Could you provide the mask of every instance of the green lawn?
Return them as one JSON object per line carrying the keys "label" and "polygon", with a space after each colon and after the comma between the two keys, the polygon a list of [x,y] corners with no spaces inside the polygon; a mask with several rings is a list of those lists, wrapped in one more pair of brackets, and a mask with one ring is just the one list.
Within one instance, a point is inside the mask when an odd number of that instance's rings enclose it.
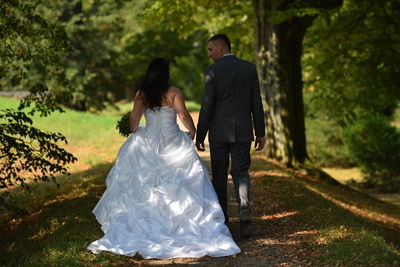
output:
{"label": "green lawn", "polygon": [[[35,126],[42,130],[54,132],[59,132],[66,136],[68,141],[67,150],[75,155],[79,159],[76,163],[69,166],[72,173],[82,172],[100,164],[111,163],[115,160],[118,150],[126,138],[120,136],[116,128],[116,125],[121,116],[132,109],[132,103],[120,102],[114,107],[109,107],[105,110],[96,114],[66,109],[64,113],[56,112],[47,117],[43,117],[35,116],[33,120]],[[26,207],[29,210],[34,210],[50,197],[54,194],[54,190],[61,192],[68,189],[70,185],[76,183],[74,175],[67,177],[60,177],[56,180],[62,185],[60,189],[56,189],[55,183],[40,183],[31,185],[32,194],[18,188],[13,189],[17,205]],[[0,109],[11,108],[17,108],[19,101],[11,98],[0,97]],[[188,109],[195,111],[199,110],[199,104],[189,101],[187,103]],[[146,123],[143,118],[142,123]],[[0,217],[0,222],[2,221],[2,217]]]}
{"label": "green lawn", "polygon": [[[78,166],[83,166],[90,167],[102,162],[110,162],[115,158],[117,151],[124,139],[118,133],[115,127],[120,117],[121,116],[132,109],[132,103],[121,102],[117,103],[116,107],[109,107],[103,111],[96,114],[66,109],[65,113],[56,112],[47,117],[34,116],[34,125],[40,129],[47,131],[59,132],[66,136],[69,143],[68,150],[77,156],[79,160]],[[15,108],[19,105],[17,100],[9,98],[0,97],[0,109],[9,108]],[[200,107],[197,103],[188,100],[187,106],[190,111],[198,111]],[[144,123],[144,119],[141,121]]]}

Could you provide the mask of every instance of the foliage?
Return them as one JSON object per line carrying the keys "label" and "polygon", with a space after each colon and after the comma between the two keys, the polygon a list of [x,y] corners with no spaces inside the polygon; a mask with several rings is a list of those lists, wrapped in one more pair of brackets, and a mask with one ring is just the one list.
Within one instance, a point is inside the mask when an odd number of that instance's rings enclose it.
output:
{"label": "foliage", "polygon": [[55,174],[68,174],[67,170],[65,166],[77,160],[74,156],[57,145],[57,142],[62,141],[66,143],[66,138],[62,135],[58,133],[47,133],[31,126],[33,122],[28,115],[23,112],[10,109],[0,110],[0,128],[1,132],[0,139],[0,157],[1,161],[0,172],[0,188],[7,188],[16,184],[26,186],[26,180],[29,178],[36,182],[40,180],[44,181],[55,180]]}
{"label": "foliage", "polygon": [[5,89],[18,90],[22,89],[30,92],[29,96],[21,101],[20,110],[27,107],[32,107],[29,114],[37,112],[43,115],[47,115],[51,112],[57,110],[61,111],[60,104],[68,102],[70,95],[69,91],[64,89],[68,83],[60,64],[62,57],[69,49],[64,30],[60,27],[47,21],[36,13],[32,5],[18,1],[3,1],[0,7],[0,77],[0,89]]}
{"label": "foliage", "polygon": [[[400,68],[397,62],[400,60],[400,32],[398,28],[400,24],[400,7],[392,6],[394,1],[388,1],[384,4],[376,2],[366,1],[357,2],[347,1],[341,10],[331,15],[327,21],[322,18],[313,26],[307,36],[306,46],[308,47],[304,59],[306,70],[306,83],[313,90],[315,110],[321,110],[341,125],[349,123],[368,112],[379,113],[388,116],[392,115],[400,97],[400,81],[396,77],[400,77]],[[385,10],[391,10],[390,17],[386,15]]]}
{"label": "foliage", "polygon": [[[73,87],[73,100],[69,103],[70,107],[80,110],[101,110],[109,104],[122,99],[132,100],[134,93],[149,62],[155,57],[165,57],[170,59],[171,65],[172,82],[183,90],[186,97],[196,100],[200,100],[199,96],[202,89],[202,79],[199,74],[207,63],[204,47],[199,45],[204,40],[204,33],[196,31],[183,38],[175,31],[170,29],[163,22],[152,16],[146,11],[155,1],[123,1],[109,1],[105,0],[93,1],[86,1],[76,0],[72,1],[62,0],[47,2],[40,0],[30,0],[36,2],[36,10],[42,14],[47,19],[65,29],[68,41],[71,43],[72,49],[64,59],[64,70]],[[191,71],[187,71],[188,66]]]}
{"label": "foliage", "polygon": [[[171,69],[171,79],[174,85],[178,86],[183,92],[187,99],[200,102],[203,95],[203,70],[209,63],[206,54],[206,42],[211,35],[220,32],[227,33],[231,40],[234,53],[240,57],[249,60],[254,60],[253,41],[253,30],[251,17],[252,11],[251,1],[244,1],[230,0],[221,2],[219,1],[160,1],[156,0],[150,2],[144,12],[142,21],[144,29],[156,29],[160,37],[156,38],[150,37],[157,41],[162,40],[164,48],[169,45],[171,44],[177,49],[175,53],[173,49],[168,55],[172,62]],[[174,40],[170,40],[170,36],[176,36]],[[162,51],[163,48],[157,48],[156,51]],[[164,31],[167,35],[163,36]]]}
{"label": "foliage", "polygon": [[[68,169],[72,174],[71,176],[61,175],[57,175],[56,182],[45,183],[39,182],[37,183],[27,180],[29,187],[29,192],[26,188],[19,186],[10,187],[9,190],[0,190],[0,201],[5,200],[6,202],[0,203],[1,210],[0,223],[2,218],[19,213],[33,213],[38,209],[42,209],[45,203],[52,201],[58,196],[78,190],[77,196],[81,196],[86,189],[87,178],[81,177],[79,173],[93,166],[105,163],[109,163],[113,162],[120,146],[124,139],[119,136],[117,132],[113,129],[121,113],[114,110],[111,114],[109,110],[96,114],[88,112],[84,113],[66,108],[62,113],[55,112],[46,117],[32,116],[33,126],[45,132],[57,130],[63,134],[68,140],[68,144],[64,146],[64,141],[61,141],[61,146],[80,160],[70,165]],[[17,107],[19,102],[18,100],[11,98],[6,98],[0,97],[0,109],[7,109]],[[132,110],[132,104],[118,104],[121,110]],[[85,187],[80,187],[81,183]]]}
{"label": "foliage", "polygon": [[188,99],[199,101],[203,90],[202,70],[207,64],[207,57],[203,55],[205,48],[199,45],[203,43],[205,38],[203,33],[199,32],[189,36],[184,41],[176,32],[166,29],[166,25],[156,24],[156,26],[151,26],[141,33],[137,35],[127,49],[133,55],[132,62],[136,64],[135,68],[134,79],[135,83],[132,89],[136,90],[140,83],[143,75],[151,59],[155,57],[164,57],[170,59],[171,84],[180,88]]}
{"label": "foliage", "polygon": [[155,0],[146,10],[145,24],[152,24],[154,19],[161,22],[169,29],[177,33],[185,39],[197,32],[204,32],[206,37],[200,45],[204,47],[204,56],[205,54],[205,41],[214,34],[219,33],[225,33],[230,37],[233,51],[237,56],[247,60],[253,61],[255,55],[253,47],[254,32],[252,19],[253,15],[253,9],[251,1],[228,0],[224,1],[210,1],[206,0],[194,1],[169,1]]}
{"label": "foliage", "polygon": [[365,179],[366,185],[383,185],[382,188],[391,191],[400,190],[400,133],[394,127],[390,125],[390,121],[385,117],[381,115],[364,118],[349,126],[344,129],[344,141],[349,153],[359,165],[362,171],[368,174]]}
{"label": "foliage", "polygon": [[203,69],[207,66],[208,62],[207,58],[205,54],[205,48],[201,46],[206,43],[206,37],[204,32],[198,32],[189,37],[188,40],[192,45],[191,51],[185,55],[183,55],[174,58],[174,60],[171,65],[171,72],[170,72],[172,84],[176,86],[181,89],[186,99],[189,99],[200,103],[202,99],[203,95]]}
{"label": "foliage", "polygon": [[[0,8],[0,59],[0,76],[5,77],[1,82],[1,88],[6,82],[12,87],[21,87],[30,92],[29,96],[21,101],[17,111],[13,109],[0,109],[0,188],[8,188],[18,184],[25,187],[28,178],[34,181],[45,181],[54,180],[55,174],[67,174],[66,165],[77,159],[58,145],[59,141],[67,142],[65,137],[58,133],[46,133],[32,126],[31,116],[38,112],[41,116],[46,116],[56,110],[62,111],[60,104],[69,99],[69,92],[62,89],[68,85],[60,64],[62,55],[68,50],[68,46],[63,29],[48,22],[36,13],[32,4],[17,1],[2,1]],[[7,199],[1,199],[0,204],[7,206]]]}
{"label": "foliage", "polygon": [[[336,140],[342,139],[345,146],[349,146],[351,142],[343,140],[342,132],[351,132],[361,125],[365,125],[365,118],[386,117],[384,124],[387,130],[386,120],[391,119],[400,98],[400,68],[398,64],[400,57],[400,7],[397,1],[359,1],[347,0],[341,9],[333,12],[317,19],[306,35],[305,46],[305,53],[303,59],[305,83],[311,97],[307,102],[308,113],[316,117],[324,117],[331,124],[337,125],[330,131]],[[373,146],[381,140],[374,140],[368,137],[370,147],[376,149],[375,161],[382,162],[385,158],[381,153],[379,146]],[[361,158],[356,156],[353,152],[349,155],[351,159],[360,163]],[[363,168],[368,172],[372,170]],[[376,138],[380,137],[371,133]],[[349,147],[347,151],[353,151]],[[369,172],[368,176],[374,175]],[[368,163],[364,162],[364,166]]]}
{"label": "foliage", "polygon": [[290,4],[289,5],[285,10],[277,10],[271,11],[267,13],[269,15],[268,20],[269,23],[274,24],[279,24],[292,18],[299,18],[307,16],[317,16],[321,14],[323,12],[325,12],[325,10],[320,10],[316,8],[304,7],[296,7],[298,8],[293,7],[292,8]]}
{"label": "foliage", "polygon": [[[71,87],[52,85],[52,91],[62,91],[72,95],[72,101],[63,101],[67,106],[80,110],[101,110],[111,103],[123,99],[131,100],[147,65],[153,57],[165,57],[170,59],[172,83],[180,88],[187,99],[201,101],[203,87],[203,70],[209,62],[206,53],[205,44],[210,35],[220,31],[227,33],[233,41],[233,49],[238,56],[251,60],[253,59],[251,8],[251,1],[230,0],[226,3],[203,1],[161,1],[151,0],[129,1],[125,0],[113,1],[101,0],[97,1],[67,0],[46,1],[38,0],[30,0],[24,2],[35,4],[31,11],[39,14],[57,30],[65,35],[58,44],[69,43],[71,49],[65,52],[59,73],[65,75]],[[0,80],[2,90],[26,90],[25,85],[15,86],[13,80],[14,70],[8,70]],[[25,84],[35,85],[35,81],[45,80],[39,77],[30,68],[26,70]],[[48,77],[56,77],[50,73]]]}
{"label": "foliage", "polygon": [[66,39],[71,45],[71,49],[63,61],[63,68],[73,88],[73,100],[67,105],[80,110],[86,110],[90,109],[99,110],[104,108],[105,104],[125,97],[125,91],[131,81],[130,68],[126,64],[129,57],[124,50],[126,40],[141,30],[135,17],[142,8],[144,1],[129,2],[125,1],[99,1],[93,2],[77,0],[71,1],[61,0],[48,2],[39,0],[34,0],[37,9],[46,19],[63,28],[67,34]]}
{"label": "foliage", "polygon": [[[315,114],[306,109],[305,120],[307,135],[307,151],[314,166],[325,167],[329,166],[334,167],[340,166],[341,168],[346,167],[351,167],[356,165],[344,148],[344,142],[341,135],[342,129],[335,121],[329,120],[325,114]],[[309,92],[304,92],[305,99],[305,103],[308,103],[308,98]]]}

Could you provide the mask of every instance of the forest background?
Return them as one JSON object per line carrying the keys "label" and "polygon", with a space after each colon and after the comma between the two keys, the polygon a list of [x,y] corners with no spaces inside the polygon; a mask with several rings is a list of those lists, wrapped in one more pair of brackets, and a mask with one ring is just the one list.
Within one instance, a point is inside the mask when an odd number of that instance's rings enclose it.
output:
{"label": "forest background", "polygon": [[[231,37],[233,52],[240,58],[258,63],[262,90],[267,112],[278,107],[281,114],[290,113],[286,118],[278,118],[282,126],[280,130],[274,117],[266,119],[274,129],[267,129],[269,139],[287,139],[286,144],[272,143],[267,146],[267,154],[289,165],[308,162],[317,167],[359,167],[363,174],[363,186],[374,187],[391,192],[399,191],[400,157],[400,145],[398,101],[400,97],[399,42],[400,34],[399,1],[328,1],[325,7],[317,1],[150,1],[88,1],[69,0],[45,1],[33,0],[24,2],[6,1],[2,5],[2,60],[0,86],[2,92],[31,91],[31,97],[23,100],[20,109],[36,105],[37,112],[46,115],[62,106],[82,111],[97,112],[120,101],[130,101],[150,60],[155,57],[165,57],[171,61],[171,83],[182,89],[187,99],[201,104],[203,92],[203,69],[211,63],[206,54],[206,42],[211,35],[222,32]],[[277,54],[277,67],[263,63],[275,59],[263,57],[262,31],[263,25],[286,25],[297,31],[304,31],[303,38],[287,31],[283,37],[279,29],[270,31],[281,41],[277,50],[270,42],[269,52]],[[288,84],[273,92],[274,75],[278,83]],[[298,67],[285,66],[284,61],[299,61]],[[285,108],[285,102],[294,103],[300,108],[295,109]],[[307,24],[302,28],[294,28],[290,22]],[[271,102],[272,95],[276,95],[284,100]],[[65,155],[64,162],[72,162],[72,155]],[[295,82],[291,81],[290,75],[301,77]],[[301,93],[291,97],[292,88]],[[302,53],[297,55],[290,52],[297,49]],[[285,151],[273,152],[286,145]],[[288,138],[284,131],[292,132]],[[291,127],[290,120],[295,120]]]}
{"label": "forest background", "polygon": [[[321,180],[325,193],[359,208],[357,216],[375,217],[386,224],[390,217],[398,219],[397,208],[353,193],[365,192],[378,198],[400,204],[400,110],[398,105],[400,97],[400,0],[375,1],[361,0],[262,0],[186,1],[140,0],[134,1],[82,0],[28,1],[0,0],[0,95],[18,97],[20,101],[0,96],[0,205],[7,249],[13,256],[9,262],[63,261],[66,235],[73,231],[74,219],[62,218],[63,213],[79,206],[77,218],[91,227],[97,225],[89,217],[90,211],[103,189],[105,176],[123,139],[115,128],[120,118],[132,109],[132,98],[151,59],[157,56],[170,59],[171,83],[183,90],[189,109],[196,115],[203,96],[203,69],[213,62],[207,58],[206,43],[213,34],[224,33],[230,37],[234,55],[257,64],[267,121],[267,144],[262,161],[256,156],[252,177],[259,188],[254,201],[268,210],[258,210],[260,218],[270,218],[274,207],[262,204],[269,201],[286,202],[300,215],[293,217],[294,226],[304,219],[304,228],[319,229],[334,223],[336,228],[311,241],[317,244],[323,238],[340,241],[337,247],[329,247],[327,262],[369,263],[371,252],[376,253],[375,263],[383,263],[389,252],[391,263],[396,262],[399,254],[380,237],[375,230],[367,231],[363,222],[358,224],[331,204],[321,207],[308,203],[321,203],[307,188],[298,199],[288,192],[306,182],[308,176],[287,176],[287,170],[305,173]],[[87,259],[99,260],[82,252],[82,245],[100,234],[94,230],[87,232],[88,238],[77,232],[71,248],[70,263]],[[24,246],[28,236],[31,249],[40,256],[20,259],[17,248]],[[51,251],[55,249],[60,256],[37,250],[37,243]],[[347,191],[336,184],[329,175],[349,187],[357,191]],[[398,236],[391,231],[399,225],[393,222],[394,228],[384,235],[386,240]],[[65,223],[72,228],[63,234],[57,232]],[[276,177],[272,164],[278,164],[282,173]],[[60,189],[41,181],[59,181]],[[346,253],[362,251],[349,261]],[[32,221],[39,225],[22,231]],[[259,224],[260,232],[265,234],[265,225]],[[377,206],[384,216],[375,216]],[[54,236],[62,240],[54,246]],[[105,265],[115,260],[106,257]],[[378,232],[387,226],[378,225]],[[273,229],[280,235],[283,229]],[[287,258],[278,252],[277,258]],[[383,252],[376,248],[388,248]],[[57,205],[66,205],[61,210]],[[259,179],[267,179],[265,184]]]}

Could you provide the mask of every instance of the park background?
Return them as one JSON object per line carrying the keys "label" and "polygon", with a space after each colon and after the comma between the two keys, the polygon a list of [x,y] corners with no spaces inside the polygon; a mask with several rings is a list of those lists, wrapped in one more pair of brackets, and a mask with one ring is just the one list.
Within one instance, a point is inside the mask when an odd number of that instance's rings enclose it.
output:
{"label": "park background", "polygon": [[[1,1],[0,87],[1,151],[0,195],[1,217],[1,264],[8,266],[63,266],[151,264],[251,265],[390,266],[399,264],[400,216],[400,111],[399,107],[400,87],[400,1],[334,1],[235,1],[177,1],[93,1],[64,0],[50,1]],[[221,259],[180,259],[168,261],[145,261],[139,258],[126,258],[104,253],[98,257],[84,250],[88,244],[101,236],[100,228],[90,212],[104,190],[104,180],[124,139],[116,128],[119,119],[132,109],[132,97],[150,60],[156,56],[170,59],[171,83],[183,90],[190,111],[196,120],[203,93],[203,69],[212,63],[207,57],[206,45],[209,37],[221,31],[231,38],[233,52],[239,57],[257,64],[267,121],[267,148],[262,153],[253,153],[252,180],[256,235],[249,241],[237,240],[244,252],[235,258]],[[202,157],[209,164],[208,154],[203,152]]]}

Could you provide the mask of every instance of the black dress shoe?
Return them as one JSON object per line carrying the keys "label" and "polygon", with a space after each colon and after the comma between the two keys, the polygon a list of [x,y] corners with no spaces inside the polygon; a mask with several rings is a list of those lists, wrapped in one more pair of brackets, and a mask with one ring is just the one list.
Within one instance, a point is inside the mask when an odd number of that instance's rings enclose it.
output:
{"label": "black dress shoe", "polygon": [[245,220],[247,221],[241,221],[240,224],[240,234],[241,238],[246,239],[250,237],[252,233],[251,222],[250,220]]}

